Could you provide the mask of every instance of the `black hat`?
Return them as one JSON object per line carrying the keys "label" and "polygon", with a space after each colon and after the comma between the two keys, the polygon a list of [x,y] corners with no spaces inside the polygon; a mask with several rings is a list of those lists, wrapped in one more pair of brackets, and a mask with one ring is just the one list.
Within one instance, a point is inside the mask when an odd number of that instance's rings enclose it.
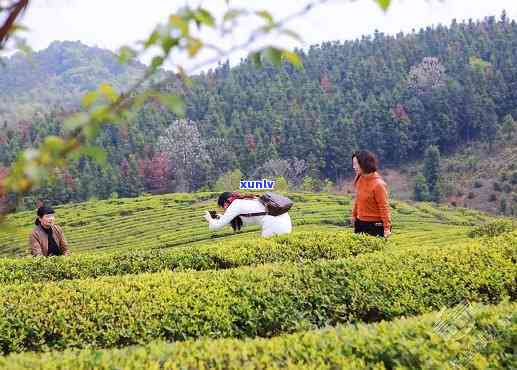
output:
{"label": "black hat", "polygon": [[220,207],[224,207],[224,205],[227,200],[231,195],[233,193],[229,192],[224,192],[219,196],[218,200],[218,204]]}
{"label": "black hat", "polygon": [[38,217],[40,217],[40,218],[47,214],[54,214],[55,212],[52,208],[43,206],[43,207],[38,208],[37,213]]}

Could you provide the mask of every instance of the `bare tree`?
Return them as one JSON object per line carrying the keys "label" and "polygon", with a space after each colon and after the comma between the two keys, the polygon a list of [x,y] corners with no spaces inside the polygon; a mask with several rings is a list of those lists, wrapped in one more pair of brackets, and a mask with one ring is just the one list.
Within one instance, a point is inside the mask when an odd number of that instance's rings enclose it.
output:
{"label": "bare tree", "polygon": [[270,160],[256,170],[254,174],[256,178],[269,176],[274,177],[284,177],[292,186],[299,186],[302,182],[307,172],[308,166],[305,160],[296,158],[288,160],[276,159]]}
{"label": "bare tree", "polygon": [[445,84],[445,68],[441,63],[437,57],[424,57],[421,63],[411,68],[408,79],[408,84],[410,88],[422,93],[428,92]]}
{"label": "bare tree", "polygon": [[165,131],[163,136],[158,139],[158,145],[159,151],[167,154],[171,162],[173,177],[175,184],[175,190],[181,192],[186,192],[190,191],[206,177],[206,170],[210,165],[211,161],[206,148],[206,144],[202,138],[196,125],[193,121],[182,119],[174,121]]}
{"label": "bare tree", "polygon": [[258,168],[253,175],[254,178],[269,177],[267,176],[274,177],[279,177],[281,176],[285,178],[288,172],[289,168],[289,163],[287,160],[279,159],[273,159],[268,161]]}
{"label": "bare tree", "polygon": [[307,173],[308,165],[306,161],[302,159],[299,159],[295,157],[289,161],[289,168],[287,173],[286,178],[289,182],[295,186],[299,186],[302,182]]}

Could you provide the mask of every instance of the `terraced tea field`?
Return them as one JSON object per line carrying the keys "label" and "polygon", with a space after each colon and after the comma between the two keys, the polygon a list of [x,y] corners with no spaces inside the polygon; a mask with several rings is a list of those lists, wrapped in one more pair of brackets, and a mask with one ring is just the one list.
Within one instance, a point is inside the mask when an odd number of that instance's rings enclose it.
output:
{"label": "terraced tea field", "polygon": [[[202,217],[205,210],[215,208],[216,193],[170,195],[101,201],[57,207],[57,221],[63,228],[73,253],[72,257],[20,258],[27,255],[27,237],[35,220],[32,212],[21,212],[10,217],[10,229],[0,230],[0,342],[0,369],[225,369],[304,368],[447,369],[459,365],[469,368],[517,368],[517,235],[511,222],[496,220],[474,210],[440,208],[429,204],[392,203],[393,236],[388,240],[353,234],[346,225],[352,202],[351,197],[319,194],[287,194],[296,204],[290,214],[295,226],[292,235],[262,239],[255,227],[234,235],[230,228],[211,233]],[[458,321],[458,302],[469,301],[468,314]],[[445,317],[454,317],[446,332],[437,329]]]}
{"label": "terraced tea field", "polygon": [[[106,252],[127,252],[136,250],[169,248],[231,238],[247,237],[257,234],[257,228],[245,230],[239,235],[234,235],[230,227],[218,232],[210,232],[202,216],[205,210],[216,208],[216,194],[204,193],[141,197],[142,198],[106,200],[56,207],[58,224],[62,226],[73,253],[78,254]],[[491,218],[475,210],[436,208],[424,203],[414,206],[400,202],[392,202],[394,229],[394,239],[404,244],[405,240],[420,241],[422,245],[439,244],[441,240],[464,240],[466,227],[487,221]],[[314,194],[289,194],[296,204],[290,213],[296,230],[320,230],[343,229],[344,223],[349,217],[352,201],[351,197]],[[27,239],[34,225],[35,212],[21,212],[13,216],[10,223],[16,230],[0,231],[0,256],[24,256],[28,254]]]}

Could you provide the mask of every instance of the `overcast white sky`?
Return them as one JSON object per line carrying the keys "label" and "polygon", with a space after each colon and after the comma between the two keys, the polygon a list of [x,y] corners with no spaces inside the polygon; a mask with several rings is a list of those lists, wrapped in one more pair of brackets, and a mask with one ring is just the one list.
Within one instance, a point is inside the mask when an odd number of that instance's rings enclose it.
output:
{"label": "overcast white sky", "polygon": [[[409,32],[414,29],[440,23],[448,25],[452,19],[479,19],[490,15],[499,16],[504,8],[510,18],[517,19],[517,0],[511,0],[394,0],[387,13],[382,12],[373,0],[331,0],[328,4],[322,5],[291,24],[291,28],[303,34],[304,45],[278,39],[270,40],[284,46],[306,46],[324,41],[353,39],[365,34],[370,34],[377,30],[392,34],[402,31]],[[165,20],[169,14],[184,5],[187,1],[159,0],[33,0],[32,5],[21,22],[31,30],[27,35],[29,43],[34,50],[45,48],[54,40],[79,40],[88,45],[117,50],[120,46],[144,39],[152,30],[156,24]],[[301,0],[232,0],[233,6],[244,5],[258,9],[268,9],[278,18],[296,12],[306,2]],[[218,14],[223,14],[226,3],[222,0],[189,1],[190,4],[201,3]],[[238,35],[232,41],[241,41],[252,28],[252,24],[242,24]],[[239,54],[231,59],[234,64],[244,54]],[[217,35],[206,35],[212,40],[217,40]]]}

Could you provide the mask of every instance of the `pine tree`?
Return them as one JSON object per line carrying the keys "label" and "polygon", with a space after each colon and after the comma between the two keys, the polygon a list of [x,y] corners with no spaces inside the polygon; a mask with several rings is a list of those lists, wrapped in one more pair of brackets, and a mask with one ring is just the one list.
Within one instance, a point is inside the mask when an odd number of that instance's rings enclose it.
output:
{"label": "pine tree", "polygon": [[428,186],[425,177],[422,175],[418,175],[415,177],[414,188],[414,199],[417,201],[426,201],[430,200],[430,196]]}
{"label": "pine tree", "polygon": [[124,160],[121,166],[121,172],[122,176],[119,184],[118,193],[120,197],[137,197],[143,192],[144,188],[143,182],[140,176],[139,171],[138,164],[135,158],[132,155],[128,160]]}
{"label": "pine tree", "polygon": [[506,215],[507,211],[507,200],[505,198],[501,198],[499,208],[499,213],[502,215]]}
{"label": "pine tree", "polygon": [[430,146],[426,151],[424,161],[424,165],[423,174],[426,180],[427,187],[428,187],[431,200],[437,202],[441,199],[440,174],[440,152],[437,146]]}

